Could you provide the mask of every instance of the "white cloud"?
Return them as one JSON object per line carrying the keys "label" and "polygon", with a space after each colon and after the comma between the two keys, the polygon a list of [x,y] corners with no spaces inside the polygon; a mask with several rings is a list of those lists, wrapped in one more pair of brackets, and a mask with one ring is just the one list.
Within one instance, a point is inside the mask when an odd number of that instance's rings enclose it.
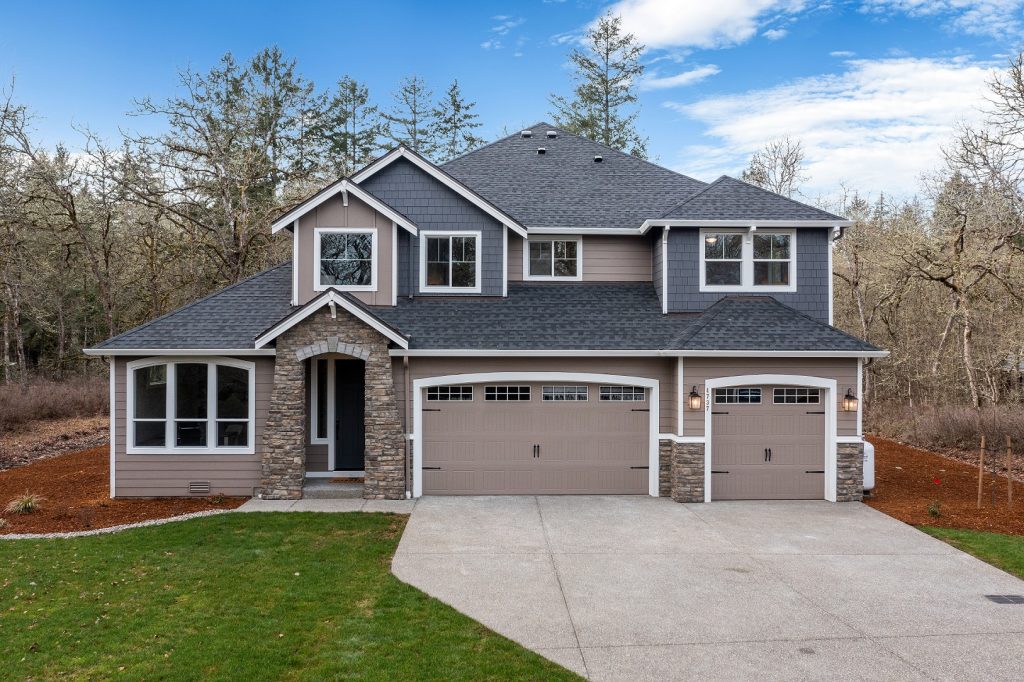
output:
{"label": "white cloud", "polygon": [[888,14],[902,13],[912,17],[940,17],[946,19],[950,29],[973,35],[985,35],[1001,38],[1019,34],[1021,27],[1021,19],[1024,14],[1024,0],[862,0],[862,11],[878,14]]}
{"label": "white cloud", "polygon": [[488,40],[481,43],[480,47],[486,50],[496,50],[500,49],[504,46],[501,41],[496,39],[491,39],[493,40]]}
{"label": "white cloud", "polygon": [[516,18],[514,19],[506,15],[499,15],[492,18],[501,23],[491,28],[491,31],[500,35],[507,35],[511,30],[520,26],[527,21],[523,18]]}
{"label": "white cloud", "polygon": [[992,64],[959,58],[946,60],[905,58],[849,61],[845,72],[798,79],[784,85],[732,95],[711,97],[688,104],[666,103],[669,107],[705,124],[709,142],[684,148],[680,170],[706,178],[739,173],[751,155],[768,140],[788,135],[801,139],[805,148],[810,179],[805,194],[833,194],[843,181],[862,191],[881,191],[909,195],[918,190],[921,174],[941,164],[941,146],[949,141],[956,120],[976,121]]}
{"label": "white cloud", "polygon": [[702,66],[671,76],[658,77],[654,76],[646,77],[638,83],[639,90],[652,90],[665,89],[692,85],[714,75],[720,73],[721,69],[715,65]]}
{"label": "white cloud", "polygon": [[855,52],[847,50],[837,50],[829,53],[831,57],[844,58],[850,58],[855,56],[856,54]]}
{"label": "white cloud", "polygon": [[773,29],[770,29],[763,32],[762,36],[769,40],[778,40],[784,38],[788,34],[788,30],[781,28],[777,28]]}
{"label": "white cloud", "polygon": [[798,12],[806,6],[804,0],[717,0],[713,2],[695,2],[688,0],[621,0],[610,7],[609,11],[622,17],[624,29],[636,35],[641,42],[651,48],[690,46],[709,48],[741,43],[755,36],[761,23],[765,20],[779,15]]}

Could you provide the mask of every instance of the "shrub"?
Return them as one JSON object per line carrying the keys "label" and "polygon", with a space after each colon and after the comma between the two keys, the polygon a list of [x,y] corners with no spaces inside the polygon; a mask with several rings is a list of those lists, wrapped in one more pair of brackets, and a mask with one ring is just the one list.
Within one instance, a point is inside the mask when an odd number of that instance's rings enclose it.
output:
{"label": "shrub", "polygon": [[929,515],[933,518],[937,518],[941,517],[941,504],[936,500],[934,500],[929,503],[927,510]]}
{"label": "shrub", "polygon": [[7,519],[0,517],[0,529],[2,529],[9,525],[9,523]]}
{"label": "shrub", "polygon": [[13,431],[34,420],[97,416],[107,412],[109,386],[106,377],[84,376],[60,381],[38,378],[29,381],[26,385],[12,384],[0,386],[0,434]]}
{"label": "shrub", "polygon": [[981,434],[985,435],[989,448],[1004,448],[1007,435],[1018,441],[1015,447],[1020,447],[1019,439],[1024,435],[1024,410],[1018,405],[987,406],[977,410],[971,407],[955,405],[934,405],[910,407],[899,403],[877,403],[869,406],[865,416],[867,429],[880,435],[916,445],[923,448],[973,450],[978,449]]}
{"label": "shrub", "polygon": [[31,513],[39,509],[40,505],[44,498],[38,495],[27,492],[23,495],[13,499],[6,505],[5,510],[8,513],[17,513],[24,514]]}

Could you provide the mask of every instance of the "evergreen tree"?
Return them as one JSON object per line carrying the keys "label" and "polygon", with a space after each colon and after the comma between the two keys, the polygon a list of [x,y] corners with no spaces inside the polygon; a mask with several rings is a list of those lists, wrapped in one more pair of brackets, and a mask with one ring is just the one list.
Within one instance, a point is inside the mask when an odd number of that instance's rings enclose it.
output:
{"label": "evergreen tree", "polygon": [[457,80],[454,80],[434,111],[433,131],[437,146],[436,161],[442,163],[458,156],[481,144],[485,141],[473,132],[483,124],[478,122],[479,115],[472,111],[477,103],[465,101]]}
{"label": "evergreen tree", "polygon": [[383,133],[378,108],[370,103],[368,88],[349,76],[345,76],[337,82],[337,87],[316,127],[315,134],[325,155],[327,167],[332,169],[335,175],[348,175],[371,159],[378,148],[377,138]]}
{"label": "evergreen tree", "polygon": [[392,143],[401,144],[428,157],[432,155],[436,146],[432,131],[433,117],[433,94],[427,87],[423,79],[416,75],[403,78],[398,91],[394,93],[394,104],[391,110],[382,114],[385,124],[384,137]]}
{"label": "evergreen tree", "polygon": [[553,94],[550,99],[556,124],[568,131],[646,159],[647,139],[640,136],[635,127],[637,112],[627,113],[624,109],[637,101],[635,86],[645,67],[638,61],[645,47],[637,41],[633,34],[622,34],[621,17],[608,13],[598,19],[597,24],[587,31],[585,49],[573,49],[569,56],[576,69],[572,79],[576,82],[572,99]]}

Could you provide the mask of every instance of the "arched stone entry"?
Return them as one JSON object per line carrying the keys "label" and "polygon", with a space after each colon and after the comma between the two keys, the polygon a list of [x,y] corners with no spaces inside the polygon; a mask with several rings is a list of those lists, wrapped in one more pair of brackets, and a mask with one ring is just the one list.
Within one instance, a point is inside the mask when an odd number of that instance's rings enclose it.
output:
{"label": "arched stone entry", "polygon": [[335,318],[326,308],[303,320],[277,337],[273,390],[264,441],[261,481],[261,496],[265,499],[301,499],[305,472],[305,436],[308,417],[305,405],[305,360],[326,353],[340,353],[362,360],[365,364],[365,462],[364,497],[370,499],[402,499],[405,494],[405,442],[395,398],[388,338],[346,311],[338,310]]}

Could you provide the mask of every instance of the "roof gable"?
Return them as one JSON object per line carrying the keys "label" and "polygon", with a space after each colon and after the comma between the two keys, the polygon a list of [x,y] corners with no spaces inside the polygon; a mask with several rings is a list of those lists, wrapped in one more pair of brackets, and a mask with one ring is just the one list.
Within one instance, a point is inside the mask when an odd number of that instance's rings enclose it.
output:
{"label": "roof gable", "polygon": [[831,225],[843,225],[849,223],[846,219],[815,207],[794,200],[743,181],[723,175],[701,191],[687,198],[659,216],[658,222],[678,220],[706,221],[737,220],[755,223],[762,221],[823,221]]}
{"label": "roof gable", "polygon": [[282,216],[272,223],[272,233],[276,233],[280,230],[290,226],[297,220],[336,195],[341,194],[347,207],[347,194],[351,193],[376,211],[402,227],[414,235],[418,234],[418,227],[412,220],[365,189],[360,187],[348,178],[342,178],[326,187],[291,209]]}
{"label": "roof gable", "polygon": [[519,131],[443,164],[441,168],[511,214],[529,228],[603,228],[608,229],[639,228],[645,219],[657,216],[679,202],[704,188],[705,183],[560,129],[546,122],[540,122],[528,128],[533,134],[525,139]]}

